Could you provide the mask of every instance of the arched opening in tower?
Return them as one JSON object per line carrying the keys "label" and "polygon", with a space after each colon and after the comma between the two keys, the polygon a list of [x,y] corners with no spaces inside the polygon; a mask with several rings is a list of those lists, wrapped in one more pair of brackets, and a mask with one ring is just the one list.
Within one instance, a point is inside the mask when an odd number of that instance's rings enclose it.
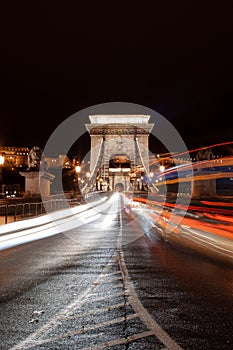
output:
{"label": "arched opening in tower", "polygon": [[129,189],[130,185],[131,162],[129,158],[126,154],[116,154],[112,156],[111,157],[109,161],[109,174],[110,188],[118,192],[121,192],[125,190]]}
{"label": "arched opening in tower", "polygon": [[124,191],[124,185],[123,184],[118,182],[115,186],[115,190],[116,192],[120,192]]}

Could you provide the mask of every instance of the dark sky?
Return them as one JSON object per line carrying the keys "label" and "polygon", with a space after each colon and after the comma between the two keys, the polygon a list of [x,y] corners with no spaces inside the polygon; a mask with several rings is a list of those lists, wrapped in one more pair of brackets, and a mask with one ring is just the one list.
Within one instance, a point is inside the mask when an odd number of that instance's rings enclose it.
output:
{"label": "dark sky", "polygon": [[189,148],[208,145],[213,143],[232,140],[233,62],[232,40],[233,28],[232,13],[229,2],[202,1],[153,1],[153,6],[149,6],[150,2],[140,2],[140,6],[130,2],[86,2],[81,6],[79,1],[58,2],[48,1],[21,1],[9,2],[5,18],[4,34],[6,47],[2,55],[3,80],[0,113],[1,117],[0,144],[11,146],[44,146],[51,133],[62,121],[79,110],[95,104],[115,101],[137,103],[151,108],[160,113],[172,123],[178,130]]}

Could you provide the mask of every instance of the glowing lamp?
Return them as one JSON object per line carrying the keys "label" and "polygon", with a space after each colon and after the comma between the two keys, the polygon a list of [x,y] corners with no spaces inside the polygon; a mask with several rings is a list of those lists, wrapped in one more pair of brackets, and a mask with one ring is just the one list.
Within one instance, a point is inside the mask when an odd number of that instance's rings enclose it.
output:
{"label": "glowing lamp", "polygon": [[5,158],[4,156],[0,155],[0,166],[2,166],[4,164]]}
{"label": "glowing lamp", "polygon": [[81,168],[78,164],[75,168],[76,173],[79,173],[81,170]]}
{"label": "glowing lamp", "polygon": [[164,172],[165,170],[165,168],[162,164],[159,169],[160,169],[160,172]]}

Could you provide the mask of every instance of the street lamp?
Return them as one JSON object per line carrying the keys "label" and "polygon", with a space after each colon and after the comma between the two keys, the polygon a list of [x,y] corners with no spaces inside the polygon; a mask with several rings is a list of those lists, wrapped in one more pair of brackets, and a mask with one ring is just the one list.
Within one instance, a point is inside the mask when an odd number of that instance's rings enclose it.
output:
{"label": "street lamp", "polygon": [[79,191],[79,186],[78,181],[79,183],[78,179],[79,181],[79,174],[81,170],[81,166],[80,165],[76,165],[75,168],[76,177],[75,180],[75,187],[74,191],[75,189],[75,194],[78,194],[80,190]]}
{"label": "street lamp", "polygon": [[0,155],[0,166],[2,166],[4,164],[5,158],[3,155]]}
{"label": "street lamp", "polygon": [[165,166],[161,165],[159,169],[161,171],[159,172],[164,172],[165,170]]}
{"label": "street lamp", "polygon": [[78,174],[79,172],[80,174],[81,168],[78,164],[75,168],[75,172]]}

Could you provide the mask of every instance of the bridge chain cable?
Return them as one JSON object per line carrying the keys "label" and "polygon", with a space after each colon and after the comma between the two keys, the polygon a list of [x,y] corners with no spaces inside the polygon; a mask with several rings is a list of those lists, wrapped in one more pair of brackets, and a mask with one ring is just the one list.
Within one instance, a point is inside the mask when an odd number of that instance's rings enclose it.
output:
{"label": "bridge chain cable", "polygon": [[[135,137],[135,140],[136,150],[139,155],[140,160],[145,173],[148,179],[150,179],[150,175],[148,169],[149,168],[145,165],[144,158],[142,155],[142,154],[139,143],[137,137]],[[156,192],[160,191],[158,189],[153,182],[148,184],[148,187],[151,188],[151,189],[153,193],[155,189]]]}
{"label": "bridge chain cable", "polygon": [[85,194],[92,188],[96,180],[97,173],[101,165],[103,157],[104,151],[104,143],[105,141],[103,137],[101,140],[99,149],[95,164],[90,175],[90,177],[88,181],[85,185],[82,190],[82,193]]}

